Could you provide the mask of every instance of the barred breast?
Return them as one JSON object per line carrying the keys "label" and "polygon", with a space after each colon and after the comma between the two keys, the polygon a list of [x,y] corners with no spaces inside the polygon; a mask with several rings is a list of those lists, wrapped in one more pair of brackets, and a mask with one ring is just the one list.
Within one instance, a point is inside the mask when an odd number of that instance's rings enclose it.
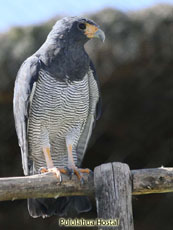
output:
{"label": "barred breast", "polygon": [[28,144],[29,156],[33,160],[35,172],[41,167],[46,167],[46,164],[42,150],[43,146],[50,146],[51,156],[53,160],[54,166],[59,167],[67,166],[68,162],[67,145],[67,141],[70,141],[73,145],[73,157],[76,164],[78,157],[76,151],[76,147],[87,120],[89,108],[89,98],[88,75],[86,74],[82,81],[65,82],[61,82],[52,77],[49,73],[40,69],[38,82],[34,85],[30,100],[30,107],[28,123]]}

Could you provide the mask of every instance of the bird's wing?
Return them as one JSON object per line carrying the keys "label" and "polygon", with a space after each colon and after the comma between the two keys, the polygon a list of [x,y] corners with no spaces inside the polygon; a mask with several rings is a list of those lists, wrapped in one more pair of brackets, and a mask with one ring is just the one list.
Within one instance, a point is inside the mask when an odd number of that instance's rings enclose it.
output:
{"label": "bird's wing", "polygon": [[14,117],[15,121],[15,125],[19,143],[19,145],[21,149],[22,163],[25,176],[26,175],[28,175],[28,156],[27,135],[27,122],[28,118],[29,102],[34,82],[37,81],[39,68],[40,68],[40,63],[39,59],[35,56],[31,56],[24,62],[18,72],[17,77],[15,83],[14,91],[13,106]]}
{"label": "bird's wing", "polygon": [[101,106],[100,87],[99,80],[95,70],[94,66],[92,62],[90,62],[90,69],[88,73],[89,93],[89,111],[87,121],[85,125],[84,129],[81,135],[77,146],[78,161],[78,165],[79,167],[83,159],[91,134],[96,121],[97,120],[100,118],[101,112]]}

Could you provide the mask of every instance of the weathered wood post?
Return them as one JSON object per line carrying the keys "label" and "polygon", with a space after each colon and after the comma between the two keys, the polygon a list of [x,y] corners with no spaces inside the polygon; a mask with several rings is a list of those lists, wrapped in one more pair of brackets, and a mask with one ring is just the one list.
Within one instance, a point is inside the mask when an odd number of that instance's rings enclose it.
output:
{"label": "weathered wood post", "polygon": [[[117,219],[117,226],[110,226],[114,223],[110,221],[106,225],[106,221],[101,222],[104,226],[97,227],[101,230],[115,229],[116,230],[133,230],[134,228],[133,224],[132,203],[132,191],[131,174],[129,168],[127,164],[117,163],[107,163],[109,164],[104,164],[96,167],[94,171],[94,181],[96,201],[97,211],[98,218],[107,220],[110,219]],[[116,221],[113,222],[116,224]]]}

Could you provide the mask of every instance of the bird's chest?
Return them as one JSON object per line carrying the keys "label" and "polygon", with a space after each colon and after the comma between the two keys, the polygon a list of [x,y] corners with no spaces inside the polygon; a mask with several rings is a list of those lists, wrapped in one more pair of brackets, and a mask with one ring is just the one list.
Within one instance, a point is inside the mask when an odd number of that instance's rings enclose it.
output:
{"label": "bird's chest", "polygon": [[86,120],[88,115],[89,105],[89,95],[88,78],[87,74],[82,80],[70,82],[71,81],[62,82],[58,81],[50,76],[49,74],[44,72],[40,72],[40,76],[38,81],[36,87],[33,99],[32,106],[36,107],[45,119],[46,120],[57,120],[60,122],[72,121],[77,120]]}

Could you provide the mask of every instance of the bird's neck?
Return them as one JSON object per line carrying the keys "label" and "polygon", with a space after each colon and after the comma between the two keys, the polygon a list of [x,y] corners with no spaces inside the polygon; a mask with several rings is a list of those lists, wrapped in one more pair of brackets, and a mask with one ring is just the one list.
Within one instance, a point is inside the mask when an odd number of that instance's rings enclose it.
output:
{"label": "bird's neck", "polygon": [[82,80],[89,68],[89,58],[82,44],[76,42],[74,43],[66,41],[66,43],[62,40],[61,42],[54,44],[53,43],[48,45],[43,46],[42,52],[42,60],[46,66],[46,68],[50,70],[51,75],[58,79],[63,81],[67,80],[66,78],[70,79],[71,81],[76,80]]}

